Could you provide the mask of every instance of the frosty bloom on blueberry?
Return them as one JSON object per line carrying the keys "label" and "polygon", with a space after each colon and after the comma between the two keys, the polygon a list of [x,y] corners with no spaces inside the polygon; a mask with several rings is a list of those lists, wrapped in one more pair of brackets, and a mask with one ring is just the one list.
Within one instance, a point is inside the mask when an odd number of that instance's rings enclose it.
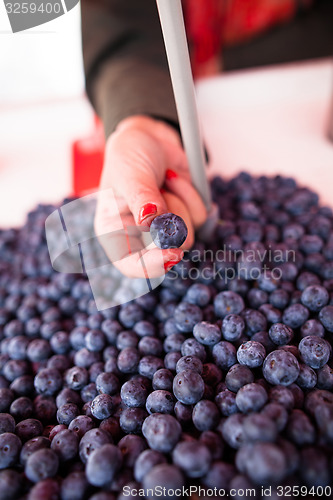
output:
{"label": "frosty bloom on blueberry", "polygon": [[185,242],[188,232],[186,225],[182,218],[172,213],[167,213],[156,217],[151,224],[150,229],[150,233],[155,244],[155,245],[161,249],[178,248]]}

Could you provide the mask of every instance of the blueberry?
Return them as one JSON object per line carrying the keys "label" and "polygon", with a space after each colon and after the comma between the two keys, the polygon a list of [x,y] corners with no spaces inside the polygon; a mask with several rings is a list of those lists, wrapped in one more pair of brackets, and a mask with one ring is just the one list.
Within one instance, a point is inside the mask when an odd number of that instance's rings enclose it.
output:
{"label": "blueberry", "polygon": [[222,341],[216,344],[215,344],[212,350],[212,354],[214,361],[217,365],[217,366],[223,370],[227,370],[233,365],[237,362],[236,353],[236,349],[232,343],[226,341]]}
{"label": "blueberry", "polygon": [[122,430],[127,434],[137,434],[141,433],[143,423],[145,419],[148,415],[148,413],[145,409],[141,408],[125,408],[121,413],[119,423]]}
{"label": "blueberry", "polygon": [[304,447],[301,451],[300,462],[300,466],[299,468],[302,481],[310,488],[320,486],[325,487],[331,483],[331,476],[328,458],[325,452],[318,447],[310,446],[312,447]]}
{"label": "blueberry", "polygon": [[22,396],[22,397],[17,398],[11,405],[9,410],[11,414],[17,421],[26,419],[32,416],[34,410],[33,403],[30,398]]}
{"label": "blueberry", "polygon": [[185,338],[182,334],[178,333],[174,334],[172,334],[166,337],[163,344],[163,348],[166,353],[179,351],[180,350],[182,345],[185,340]]}
{"label": "blueberry", "polygon": [[236,340],[240,339],[245,329],[245,323],[242,317],[238,315],[234,314],[229,314],[223,318],[222,325],[221,330],[222,328],[222,334],[224,339],[231,342],[238,341]]}
{"label": "blueberry", "polygon": [[51,337],[50,341],[50,345],[54,353],[59,354],[63,354],[67,353],[70,349],[71,345],[70,346],[69,334],[66,332],[62,331],[58,331]]}
{"label": "blueberry", "polygon": [[[153,467],[143,479],[143,488],[150,493],[149,494],[148,498],[154,500],[159,496],[152,492],[157,491],[161,487],[161,491],[165,491],[169,492],[179,490],[181,491],[185,484],[182,474],[178,468],[172,465],[166,464],[160,464]],[[170,498],[174,498],[173,494]]]}
{"label": "blueberry", "polygon": [[106,341],[104,333],[100,330],[96,329],[92,329],[87,332],[85,336],[85,347],[90,351],[94,352],[98,352],[102,351],[106,344]]}
{"label": "blueberry", "polygon": [[243,413],[247,413],[260,410],[264,406],[267,401],[268,397],[266,390],[260,385],[256,383],[250,383],[240,388],[236,395],[236,404],[239,410]]}
{"label": "blueberry", "polygon": [[242,365],[248,366],[250,368],[255,368],[261,366],[264,360],[266,355],[266,351],[263,345],[258,342],[251,340],[240,345],[237,351],[237,358],[238,362]]}
{"label": "blueberry", "polygon": [[269,353],[264,361],[263,368],[263,374],[266,380],[270,383],[274,385],[283,385],[287,386],[291,384],[297,380],[300,371],[299,364],[296,358],[290,353],[283,350],[279,350]]}
{"label": "blueberry", "polygon": [[15,433],[15,421],[12,415],[11,415],[7,413],[0,413],[0,434],[7,433]]}
{"label": "blueberry", "polygon": [[48,362],[47,363],[46,368],[55,369],[62,373],[66,371],[71,365],[70,359],[67,356],[59,354],[56,354],[49,358]]}
{"label": "blueberry", "polygon": [[122,385],[121,390],[121,398],[125,405],[132,408],[135,407],[142,407],[145,405],[148,393],[147,389],[141,381],[137,380],[129,380]]}
{"label": "blueberry", "polygon": [[214,306],[216,315],[223,318],[230,314],[239,314],[245,307],[243,299],[240,295],[234,292],[230,291],[223,291],[216,295],[214,302]]}
{"label": "blueberry", "polygon": [[167,213],[156,217],[151,224],[150,231],[151,236],[156,246],[161,249],[174,248],[180,248],[186,239],[188,232],[186,225],[182,218],[172,213]]}
{"label": "blueberry", "polygon": [[323,389],[331,391],[333,388],[333,368],[326,364],[324,366],[317,371],[317,386],[319,389]]}
{"label": "blueberry", "polygon": [[276,424],[267,414],[261,413],[254,413],[247,416],[244,420],[243,426],[245,439],[247,443],[262,442],[273,442],[277,439],[278,430]]}
{"label": "blueberry", "polygon": [[21,441],[18,436],[12,433],[7,432],[0,435],[0,469],[4,469],[13,466],[17,463],[22,445]]}
{"label": "blueberry", "polygon": [[149,336],[149,337],[154,336],[155,332],[155,327],[151,322],[144,320],[137,322],[133,327],[134,332],[140,337],[144,337]]}
{"label": "blueberry", "polygon": [[47,478],[54,477],[57,473],[59,465],[59,460],[57,454],[51,449],[43,448],[36,451],[29,456],[26,462],[25,467],[25,474],[29,480],[35,483]]}
{"label": "blueberry", "polygon": [[333,332],[333,305],[330,305],[323,307],[319,313],[319,319],[324,327],[330,332]]}
{"label": "blueberry", "polygon": [[195,283],[190,286],[186,293],[185,300],[190,303],[202,307],[206,306],[210,301],[211,297],[211,293],[210,288],[206,285],[199,283]]}
{"label": "blueberry", "polygon": [[294,329],[301,327],[309,318],[309,312],[307,308],[301,304],[296,303],[290,306],[284,310],[282,318],[283,323],[290,327]]}
{"label": "blueberry", "polygon": [[31,489],[29,495],[29,500],[50,500],[53,498],[59,498],[60,492],[60,485],[58,480],[51,478],[47,478],[35,484]]}
{"label": "blueberry", "polygon": [[154,450],[147,449],[140,453],[135,462],[134,469],[134,477],[138,482],[142,482],[142,481],[153,467],[160,464],[165,464],[166,460],[165,456],[161,453]]}
{"label": "blueberry", "polygon": [[[152,384],[154,390],[163,390],[170,391],[172,390],[173,380],[173,375],[171,371],[167,369],[163,368],[161,368],[155,372],[153,377]],[[177,364],[176,367],[177,369]]]}
{"label": "blueberry", "polygon": [[215,402],[220,411],[222,415],[227,417],[233,414],[238,412],[238,409],[236,405],[236,395],[232,392],[229,390],[225,390],[223,391],[218,393],[215,398]]}
{"label": "blueberry", "polygon": [[250,307],[254,309],[260,307],[261,305],[266,303],[268,299],[268,295],[267,292],[258,288],[253,288],[251,289],[250,289],[247,295],[247,299]]}
{"label": "blueberry", "polygon": [[[164,367],[164,364],[162,359],[155,356],[149,355],[141,358],[138,365],[138,370],[139,374],[148,378],[152,380],[155,372],[160,369]],[[172,356],[173,354],[177,355],[178,353],[174,352],[176,353],[168,353]],[[175,361],[175,363],[177,362],[179,358]],[[169,366],[165,366],[167,369],[168,367]]]}
{"label": "blueberry", "polygon": [[173,413],[174,406],[175,402],[173,395],[169,391],[163,390],[156,390],[151,392],[147,398],[146,403],[146,408],[149,414],[156,413],[165,413],[169,414]]}
{"label": "blueberry", "polygon": [[86,369],[82,367],[74,366],[67,371],[65,375],[65,380],[69,388],[74,390],[77,391],[82,389],[88,382],[88,373]]}
{"label": "blueberry", "polygon": [[24,442],[29,440],[42,434],[43,430],[43,425],[39,420],[30,418],[20,421],[16,426],[15,432],[20,439]]}
{"label": "blueberry", "polygon": [[287,291],[283,289],[275,289],[269,296],[269,301],[273,307],[283,310],[288,304],[289,300],[289,296]]}
{"label": "blueberry", "polygon": [[302,293],[301,300],[303,305],[312,311],[320,311],[328,303],[329,299],[329,295],[327,291],[324,287],[317,285],[312,286],[307,286]]}
{"label": "blueberry", "polygon": [[276,402],[271,402],[262,407],[261,413],[269,418],[275,422],[278,431],[281,432],[285,427],[287,423],[288,417],[288,413],[286,409],[283,405],[279,404]]}
{"label": "blueberry", "polygon": [[61,500],[80,500],[86,497],[88,491],[89,485],[87,480],[83,471],[75,471],[77,472],[72,472],[65,477],[61,484]]}
{"label": "blueberry", "polygon": [[243,427],[244,419],[244,415],[237,413],[231,415],[223,422],[221,432],[222,430],[222,436],[227,443],[231,448],[237,449],[241,447],[244,442],[244,431]]}
{"label": "blueberry", "polygon": [[218,367],[213,363],[205,363],[203,366],[202,373],[201,375],[206,385],[213,388],[214,387],[222,380],[223,375],[221,369]]}
{"label": "blueberry", "polygon": [[138,322],[144,319],[144,313],[141,307],[136,303],[130,303],[122,306],[119,315],[119,320],[125,328],[132,328]]}
{"label": "blueberry", "polygon": [[210,489],[214,489],[215,487],[220,490],[229,490],[230,484],[236,473],[235,467],[229,463],[218,460],[211,464],[211,466],[208,472],[202,479],[203,484]]}
{"label": "blueberry", "polygon": [[137,371],[140,359],[140,355],[137,349],[132,347],[127,347],[120,352],[117,359],[117,365],[119,369],[122,373],[134,373]]}
{"label": "blueberry", "polygon": [[89,457],[93,451],[102,446],[111,442],[111,438],[110,434],[106,432],[102,429],[94,428],[95,429],[88,430],[81,439],[79,446],[79,455],[82,462],[86,463]]}
{"label": "blueberry", "polygon": [[158,339],[154,337],[147,336],[145,337],[144,337],[139,341],[138,346],[139,352],[143,355],[148,355],[161,356],[163,352],[163,345],[160,339]]}
{"label": "blueberry", "polygon": [[314,427],[309,418],[303,411],[298,409],[294,409],[289,417],[286,429],[286,433],[290,440],[298,446],[303,446],[315,443],[316,436],[316,432]]}
{"label": "blueberry", "polygon": [[166,355],[164,358],[164,364],[165,368],[171,371],[176,371],[176,366],[178,361],[182,356],[180,352],[176,351],[166,354]]}
{"label": "blueberry", "polygon": [[73,459],[77,454],[79,450],[79,438],[76,433],[68,429],[64,429],[58,433],[54,438],[51,443],[51,448],[58,456],[60,461],[68,461]]}
{"label": "blueberry", "polygon": [[102,430],[106,432],[113,440],[118,441],[121,435],[121,430],[119,422],[119,417],[113,416],[114,417],[109,417],[101,422],[99,426],[99,430]]}
{"label": "blueberry", "polygon": [[118,447],[122,453],[123,461],[123,465],[126,467],[133,467],[136,460],[142,451],[147,448],[146,442],[142,437],[132,434],[128,434],[121,439],[118,443]]}
{"label": "blueberry", "polygon": [[[296,381],[297,384],[303,389],[311,389],[315,387],[317,383],[317,375],[315,371],[307,365],[303,364],[300,364],[300,371],[299,376]],[[327,366],[329,365],[324,365]],[[333,375],[333,370],[332,373]]]}
{"label": "blueberry", "polygon": [[264,314],[259,311],[250,309],[246,309],[241,313],[245,321],[246,327],[246,331],[247,335],[251,336],[256,333],[260,331],[265,331],[267,327],[267,320]]}
{"label": "blueberry", "polygon": [[94,428],[94,424],[93,420],[89,417],[85,415],[79,415],[73,419],[68,425],[68,429],[74,432],[81,439],[86,433],[87,432],[93,428]]}
{"label": "blueberry", "polygon": [[58,409],[57,414],[57,420],[59,424],[64,424],[68,426],[72,420],[74,420],[80,413],[79,409],[75,404],[71,403],[66,403],[68,404],[63,405]]}
{"label": "blueberry", "polygon": [[53,397],[47,396],[38,395],[33,402],[33,406],[34,416],[39,420],[43,422],[49,422],[54,419],[55,415],[56,415],[57,407]]}
{"label": "blueberry", "polygon": [[182,402],[184,404],[194,404],[198,402],[202,397],[205,389],[203,380],[201,376],[195,371],[191,370],[184,370],[176,375],[173,382],[173,390],[174,394],[178,401]]}
{"label": "blueberry", "polygon": [[305,322],[302,326],[300,330],[301,337],[312,336],[324,337],[325,333],[325,330],[322,324],[316,319],[309,319],[309,320]]}
{"label": "blueberry", "polygon": [[75,353],[74,358],[74,364],[77,366],[82,367],[87,369],[94,363],[100,361],[100,353],[98,352],[92,352],[85,348],[81,349]]}
{"label": "blueberry", "polygon": [[201,374],[203,370],[203,366],[201,360],[195,356],[183,356],[177,361],[176,370],[177,373],[186,370],[193,370]]}
{"label": "blueberry", "polygon": [[110,485],[121,466],[122,462],[122,454],[117,446],[110,444],[104,444],[104,445],[94,450],[89,456],[86,467],[86,476],[89,483],[97,487],[107,487]]}
{"label": "blueberry", "polygon": [[221,330],[215,325],[204,321],[196,324],[193,329],[193,335],[197,341],[204,345],[213,346],[218,343],[221,339]]}
{"label": "blueberry", "polygon": [[218,408],[214,402],[207,400],[201,400],[194,406],[192,416],[193,422],[195,427],[200,431],[206,431],[215,429],[219,422],[220,418],[220,414]]}
{"label": "blueberry", "polygon": [[59,371],[54,369],[42,369],[36,376],[34,381],[35,389],[39,394],[48,395],[52,396],[60,390],[62,386],[62,377]]}
{"label": "blueberry", "polygon": [[193,338],[187,338],[183,343],[181,347],[181,355],[184,356],[194,356],[198,358],[203,362],[205,361],[206,357],[206,352],[205,347],[196,340]]}
{"label": "blueberry", "polygon": [[94,398],[91,404],[91,412],[93,416],[99,420],[102,420],[112,415],[114,411],[114,404],[113,400],[111,396],[107,394],[100,394]]}
{"label": "blueberry", "polygon": [[12,469],[6,469],[1,471],[0,472],[0,491],[2,492],[0,498],[8,500],[14,500],[19,498],[20,492],[22,485],[22,478],[20,473]]}
{"label": "blueberry", "polygon": [[181,302],[176,308],[174,314],[175,321],[178,329],[182,332],[187,333],[192,332],[195,325],[201,321],[202,321],[202,313],[201,309],[197,306],[193,304],[185,302]]}
{"label": "blueberry", "polygon": [[163,453],[167,453],[171,451],[179,440],[181,433],[181,427],[178,421],[173,416],[166,414],[161,414],[155,413],[146,418],[142,427],[142,432],[147,441],[149,446],[154,450],[159,451]]}
{"label": "blueberry", "polygon": [[292,341],[294,334],[292,329],[286,325],[282,323],[276,323],[271,326],[269,330],[269,335],[271,340],[277,345],[284,345],[288,344]]}
{"label": "blueberry", "polygon": [[282,450],[276,445],[272,443],[258,443],[254,444],[249,458],[246,463],[246,470],[248,477],[256,484],[263,485],[281,484],[287,473],[287,465],[285,456]]}
{"label": "blueberry", "polygon": [[61,390],[58,394],[56,398],[56,402],[57,408],[67,403],[72,403],[78,405],[80,404],[80,397],[78,393],[71,389],[65,387],[65,388]]}
{"label": "blueberry", "polygon": [[240,388],[247,384],[254,382],[254,376],[252,372],[249,367],[238,364],[234,364],[229,370],[226,375],[225,380],[226,387],[231,391],[237,393]]}
{"label": "blueberry", "polygon": [[172,453],[172,457],[173,463],[181,469],[189,478],[196,478],[204,476],[209,471],[211,460],[211,455],[207,447],[203,443],[196,441],[181,442],[176,445]]}
{"label": "blueberry", "polygon": [[305,364],[306,364],[312,368],[317,369],[322,368],[327,362],[330,357],[331,352],[330,347],[327,341],[319,337],[315,336],[307,336],[300,341],[299,346],[299,350],[301,357]]}
{"label": "blueberry", "polygon": [[21,336],[16,336],[12,338],[11,338],[8,345],[8,353],[11,359],[16,360],[22,360],[27,358],[27,349],[30,342],[30,341],[27,337]]}
{"label": "blueberry", "polygon": [[3,368],[3,376],[10,382],[12,382],[17,378],[24,375],[28,374],[30,371],[30,367],[26,360],[10,360],[8,361],[7,361]]}

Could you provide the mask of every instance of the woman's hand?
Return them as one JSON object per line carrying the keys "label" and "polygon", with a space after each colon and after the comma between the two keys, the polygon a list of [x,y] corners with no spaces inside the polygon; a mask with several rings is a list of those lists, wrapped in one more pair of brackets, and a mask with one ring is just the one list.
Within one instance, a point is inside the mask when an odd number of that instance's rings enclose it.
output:
{"label": "woman's hand", "polygon": [[[95,219],[95,231],[108,257],[122,273],[130,277],[147,277],[152,278],[161,276],[182,258],[183,250],[191,247],[194,241],[194,231],[206,221],[206,209],[199,195],[191,183],[187,160],[178,134],[174,128],[161,121],[144,116],[133,116],[122,121],[106,142],[105,158]],[[172,212],[182,217],[188,228],[188,236],[181,249],[160,250],[152,242],[146,247],[142,240],[144,233],[149,231],[150,224],[156,216],[167,212]]]}

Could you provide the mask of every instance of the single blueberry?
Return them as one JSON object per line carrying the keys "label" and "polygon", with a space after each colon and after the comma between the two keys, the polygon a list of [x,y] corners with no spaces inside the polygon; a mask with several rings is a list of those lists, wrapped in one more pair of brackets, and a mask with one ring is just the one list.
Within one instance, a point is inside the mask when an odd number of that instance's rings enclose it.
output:
{"label": "single blueberry", "polygon": [[150,234],[156,246],[162,249],[173,248],[179,248],[183,244],[186,239],[188,232],[186,225],[182,218],[172,213],[167,213],[156,217],[152,222],[150,228]]}

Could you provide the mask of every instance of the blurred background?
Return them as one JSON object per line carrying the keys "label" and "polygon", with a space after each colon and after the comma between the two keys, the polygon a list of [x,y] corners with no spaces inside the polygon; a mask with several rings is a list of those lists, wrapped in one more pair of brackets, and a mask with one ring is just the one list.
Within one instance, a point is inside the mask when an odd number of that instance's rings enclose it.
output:
{"label": "blurred background", "polygon": [[[316,7],[308,12],[302,12],[298,18],[246,43],[227,48],[223,53],[223,74],[197,82],[198,104],[206,142],[211,156],[213,170],[229,176],[241,169],[267,174],[279,172],[297,176],[303,184],[308,184],[320,191],[324,202],[331,203],[330,184],[333,180],[333,146],[327,139],[332,113],[333,80],[332,76],[333,32],[333,0],[317,0]],[[102,147],[101,130],[96,131],[96,119],[84,93],[84,81],[82,65],[79,6],[52,22],[24,32],[12,34],[4,5],[0,2],[0,72],[0,227],[22,224],[28,210],[39,202],[54,203],[71,193],[85,187],[84,183],[75,187],[73,183],[73,144],[79,140],[74,147],[74,158],[79,168],[95,170],[95,181],[102,158],[94,153]]]}

